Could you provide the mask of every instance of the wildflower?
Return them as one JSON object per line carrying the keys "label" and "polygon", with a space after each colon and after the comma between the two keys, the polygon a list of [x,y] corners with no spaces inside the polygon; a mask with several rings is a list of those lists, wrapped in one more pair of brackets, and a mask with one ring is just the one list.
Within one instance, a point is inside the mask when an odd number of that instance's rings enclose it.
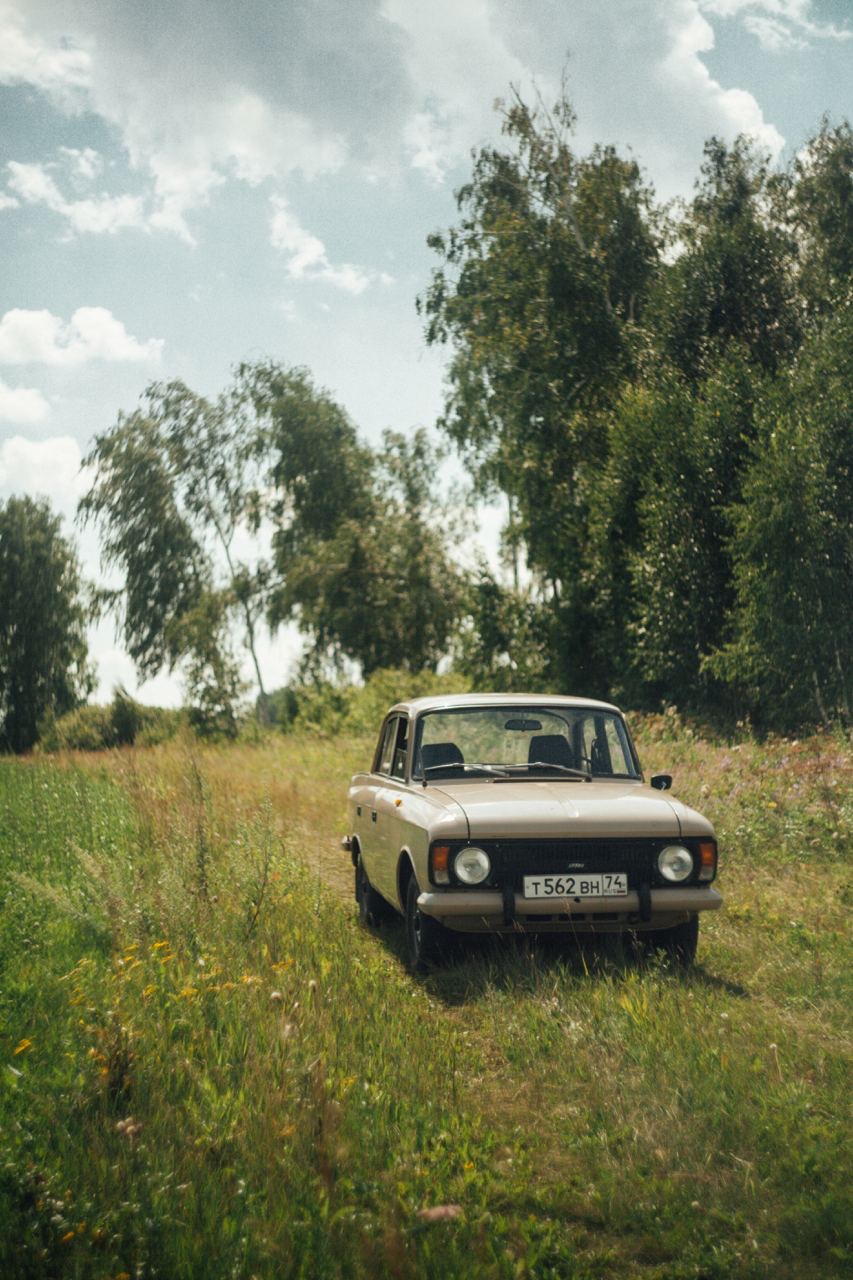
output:
{"label": "wildflower", "polygon": [[61,1243],[66,1244],[73,1240],[75,1236],[75,1230],[68,1230],[61,1238]]}
{"label": "wildflower", "polygon": [[169,946],[168,940],[161,940],[154,943],[151,950],[160,950]]}
{"label": "wildflower", "polygon": [[417,1216],[421,1221],[428,1223],[433,1223],[452,1220],[460,1216],[462,1212],[462,1207],[457,1204],[445,1204],[422,1209],[418,1211]]}
{"label": "wildflower", "polygon": [[281,1002],[283,998],[281,992],[277,990],[273,990],[270,994],[270,1000],[274,1002]]}
{"label": "wildflower", "polygon": [[12,1056],[16,1056],[31,1048],[33,1041],[26,1037],[21,1039]]}

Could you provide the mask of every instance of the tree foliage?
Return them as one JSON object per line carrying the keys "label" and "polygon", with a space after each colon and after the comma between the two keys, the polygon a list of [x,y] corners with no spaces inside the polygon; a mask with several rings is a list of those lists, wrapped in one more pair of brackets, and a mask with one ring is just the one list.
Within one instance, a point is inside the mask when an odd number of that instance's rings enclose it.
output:
{"label": "tree foliage", "polygon": [[732,510],[735,607],[730,617],[734,636],[708,663],[741,693],[757,718],[775,727],[815,721],[828,726],[833,720],[851,726],[851,671],[853,667],[853,345],[853,301],[852,297],[808,340],[791,371],[779,379],[761,405],[756,438],[740,501]]}
{"label": "tree foliage", "polygon": [[[843,347],[853,254],[853,144],[850,126],[826,123],[785,172],[776,172],[749,140],[708,141],[694,198],[681,208],[661,209],[635,163],[599,146],[582,159],[571,149],[573,114],[565,96],[551,112],[515,97],[503,112],[505,143],[476,153],[470,182],[459,191],[457,226],[429,239],[441,261],[420,304],[428,341],[452,346],[443,429],[457,445],[480,489],[503,492],[509,500],[511,533],[523,551],[532,577],[527,591],[511,593],[483,575],[469,594],[466,662],[493,680],[525,667],[520,648],[545,636],[540,672],[553,687],[617,696],[645,706],[667,701],[694,710],[744,709],[775,725],[843,717],[850,696],[838,683],[851,623],[847,577],[844,457],[849,461],[850,383]],[[796,590],[786,562],[792,553],[820,568]],[[787,524],[802,509],[796,537]]]}
{"label": "tree foliage", "polygon": [[301,369],[261,362],[240,366],[230,387],[214,401],[200,397],[180,382],[150,385],[138,408],[97,439],[86,461],[95,478],[81,505],[82,518],[98,524],[105,568],[119,571],[121,586],[103,596],[118,614],[125,643],[142,676],[181,665],[198,727],[228,734],[236,731],[236,706],[245,687],[231,642],[238,630],[252,658],[262,714],[267,704],[257,644],[259,628],[296,621],[309,639],[308,667],[353,660],[365,675],[382,666],[433,667],[446,650],[457,607],[457,576],[438,526],[440,512],[432,491],[437,462],[425,434],[387,434],[379,451],[369,449],[342,408]]}
{"label": "tree foliage", "polygon": [[276,579],[268,601],[272,625],[294,619],[311,638],[307,667],[321,670],[325,661],[353,660],[366,676],[379,668],[395,666],[415,671],[434,667],[445,652],[458,607],[458,576],[440,528],[441,512],[432,490],[438,462],[423,430],[408,437],[388,431],[378,452],[361,443],[353,423],[329,395],[316,389],[306,371],[267,364],[244,367],[240,380],[258,415],[272,488],[273,554]]}
{"label": "tree foliage", "polygon": [[0,750],[27,751],[37,740],[39,722],[48,715],[58,716],[78,706],[91,690],[93,683],[87,660],[86,628],[87,611],[83,601],[79,566],[73,549],[61,532],[61,519],[52,513],[47,503],[26,497],[13,497],[0,504]]}

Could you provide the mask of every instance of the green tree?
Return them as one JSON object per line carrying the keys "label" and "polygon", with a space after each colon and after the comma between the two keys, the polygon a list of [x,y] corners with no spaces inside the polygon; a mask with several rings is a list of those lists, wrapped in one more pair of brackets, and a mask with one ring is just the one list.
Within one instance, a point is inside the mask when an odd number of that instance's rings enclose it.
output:
{"label": "green tree", "polygon": [[555,620],[549,663],[554,683],[603,687],[603,659],[589,630],[590,604],[584,585],[589,514],[588,499],[607,454],[606,409],[635,368],[637,338],[651,284],[659,267],[658,236],[651,195],[636,164],[604,146],[579,159],[570,146],[575,117],[565,95],[552,111],[526,105],[516,94],[503,114],[504,147],[482,149],[475,158],[472,179],[458,194],[459,225],[428,240],[442,260],[420,305],[429,342],[453,345],[443,428],[463,453],[481,492],[503,491],[511,503],[514,536],[523,544],[527,562]]}
{"label": "green tree", "polygon": [[730,343],[735,342],[759,370],[773,371],[794,353],[801,337],[800,309],[795,287],[796,242],[777,216],[774,197],[777,185],[767,161],[748,139],[741,137],[730,147],[714,137],[705,144],[705,158],[694,198],[671,232],[681,253],[660,277],[648,318],[657,348],[692,382],[712,371]]}
{"label": "green tree", "polygon": [[549,684],[550,659],[554,618],[551,610],[533,597],[532,589],[526,591],[502,585],[486,565],[480,565],[478,570],[466,584],[460,621],[454,640],[454,669],[460,671],[476,689],[509,691],[547,689]]}
{"label": "green tree", "polygon": [[609,459],[591,501],[590,554],[586,570],[597,642],[614,657],[611,687],[613,694],[636,704],[655,705],[664,700],[692,710],[706,709],[720,697],[720,687],[703,661],[722,641],[733,597],[730,506],[739,493],[753,431],[754,399],[762,382],[741,350],[733,344],[700,386],[691,386],[679,371],[664,365],[626,388],[609,421]]}
{"label": "green tree", "polygon": [[270,594],[270,619],[273,626],[292,619],[312,638],[307,663],[316,670],[348,659],[357,663],[365,676],[382,667],[402,667],[413,671],[435,666],[445,650],[458,607],[458,574],[450,559],[445,535],[439,530],[440,512],[431,488],[438,462],[423,431],[410,438],[389,431],[377,453],[360,441],[354,424],[327,393],[316,388],[306,371],[271,363],[245,366],[239,375],[243,394],[251,399],[260,424],[262,447],[268,459],[275,581]]}
{"label": "green tree", "polygon": [[799,287],[809,312],[819,315],[847,295],[853,275],[853,131],[847,120],[835,127],[825,118],[818,133],[796,157],[786,181],[781,184],[780,217],[786,221],[799,246]]}
{"label": "green tree", "polygon": [[[94,522],[100,529],[103,567],[120,571],[124,585],[102,595],[119,616],[124,642],[141,675],[147,676],[189,659],[192,688],[199,694],[201,673],[231,672],[222,686],[212,685],[205,696],[215,704],[234,694],[234,658],[230,651],[231,625],[239,626],[253,662],[263,709],[265,692],[257,650],[257,631],[264,612],[268,570],[263,556],[242,560],[234,550],[240,541],[247,546],[262,522],[254,416],[240,395],[231,389],[213,402],[195,394],[180,381],[148,386],[138,411],[120,415],[115,427],[98,437],[84,464],[94,469],[94,482],[79,506],[82,520]],[[217,625],[209,628],[213,610]]]}
{"label": "green tree", "polygon": [[37,740],[39,723],[46,715],[60,715],[78,706],[93,688],[93,676],[87,663],[86,612],[78,563],[72,546],[61,534],[61,521],[44,502],[25,497],[13,497],[0,504],[0,748],[17,752],[28,750]]}
{"label": "green tree", "polygon": [[853,662],[853,304],[849,297],[806,343],[796,364],[778,378],[758,409],[758,433],[740,501],[732,510],[735,605],[732,617],[733,638],[709,659],[709,667],[750,703],[755,718],[771,727],[792,729],[805,722],[851,724],[850,674]]}

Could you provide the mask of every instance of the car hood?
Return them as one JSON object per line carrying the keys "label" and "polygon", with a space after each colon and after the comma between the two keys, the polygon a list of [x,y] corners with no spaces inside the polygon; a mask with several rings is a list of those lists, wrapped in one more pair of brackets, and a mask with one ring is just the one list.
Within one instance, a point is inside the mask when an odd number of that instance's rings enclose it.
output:
{"label": "car hood", "polygon": [[446,799],[463,809],[468,823],[470,839],[529,837],[560,837],[629,836],[633,835],[678,836],[682,834],[682,821],[689,811],[677,801],[662,797],[660,792],[637,783],[602,782],[592,783],[549,780],[533,780],[512,783],[467,782],[440,788]]}

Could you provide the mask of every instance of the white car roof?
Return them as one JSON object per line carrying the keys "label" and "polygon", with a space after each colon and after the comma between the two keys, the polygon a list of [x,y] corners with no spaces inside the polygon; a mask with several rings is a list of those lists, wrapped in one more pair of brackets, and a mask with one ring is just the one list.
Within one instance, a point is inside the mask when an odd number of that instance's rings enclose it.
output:
{"label": "white car roof", "polygon": [[418,714],[427,711],[499,706],[512,707],[534,707],[557,706],[592,708],[621,713],[615,705],[601,701],[567,695],[535,694],[483,694],[465,693],[440,695],[401,701],[392,707],[390,711],[404,711],[408,714]]}

